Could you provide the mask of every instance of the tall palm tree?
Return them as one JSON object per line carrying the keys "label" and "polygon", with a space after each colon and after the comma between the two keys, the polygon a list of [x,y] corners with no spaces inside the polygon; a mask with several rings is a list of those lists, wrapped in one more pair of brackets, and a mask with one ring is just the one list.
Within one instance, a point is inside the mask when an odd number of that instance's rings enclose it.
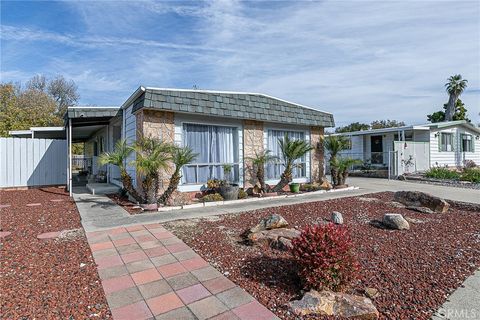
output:
{"label": "tall palm tree", "polygon": [[173,193],[177,188],[181,179],[181,168],[185,165],[192,162],[196,158],[198,154],[193,153],[192,149],[188,147],[176,147],[173,152],[172,161],[175,166],[175,170],[172,175],[170,179],[168,188],[164,192],[161,197],[159,197],[158,201],[159,205],[161,203],[165,204],[169,200]]}
{"label": "tall palm tree", "polygon": [[281,178],[277,185],[273,189],[273,191],[276,192],[280,191],[293,180],[292,177],[292,173],[295,161],[300,158],[313,149],[313,147],[303,140],[291,140],[288,135],[285,135],[283,139],[278,139],[278,141],[285,167],[284,171],[281,176]]}
{"label": "tall palm tree", "polygon": [[255,152],[255,157],[251,157],[247,158],[248,160],[252,161],[253,167],[253,168],[256,172],[256,178],[257,178],[260,185],[261,190],[265,192],[268,190],[266,190],[265,177],[265,165],[268,163],[278,159],[278,157],[274,155],[272,155],[270,150],[265,150],[259,153]]}
{"label": "tall palm tree", "polygon": [[461,94],[467,86],[468,80],[462,78],[460,74],[448,77],[448,81],[445,85],[446,89],[449,95],[449,100],[447,104],[447,108],[445,114],[445,121],[452,121],[455,111],[455,107],[457,100]]}
{"label": "tall palm tree", "polygon": [[144,196],[143,203],[150,204],[157,204],[157,195],[160,179],[159,174],[160,170],[168,168],[168,163],[172,157],[173,146],[158,139],[150,137],[143,137],[137,141],[133,148],[136,153],[136,158],[133,162],[136,168],[137,173],[142,176],[142,187]]}
{"label": "tall palm tree", "polygon": [[116,142],[115,147],[113,152],[106,152],[100,155],[99,159],[100,165],[111,164],[117,166],[120,170],[121,180],[124,188],[136,201],[141,202],[142,198],[133,185],[131,176],[128,173],[126,169],[126,162],[129,155],[134,151],[131,147],[127,145],[126,140],[123,139]]}
{"label": "tall palm tree", "polygon": [[337,159],[338,154],[342,151],[348,149],[349,141],[347,137],[343,136],[334,136],[330,135],[323,139],[323,144],[325,148],[330,154],[330,158],[329,160],[331,177],[333,185],[339,185],[338,176],[338,168],[335,164]]}

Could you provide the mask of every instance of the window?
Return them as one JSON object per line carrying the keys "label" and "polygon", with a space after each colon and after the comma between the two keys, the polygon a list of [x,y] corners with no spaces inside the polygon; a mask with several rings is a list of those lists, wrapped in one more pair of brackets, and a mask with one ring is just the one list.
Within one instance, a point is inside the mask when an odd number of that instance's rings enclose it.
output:
{"label": "window", "polygon": [[451,133],[440,133],[440,151],[453,151],[453,134]]}
{"label": "window", "polygon": [[474,152],[474,141],[472,135],[468,134],[462,134],[461,137],[461,142],[462,152]]}
{"label": "window", "polygon": [[351,150],[352,148],[352,137],[346,137],[346,150]]}
{"label": "window", "polygon": [[234,127],[214,126],[210,125],[190,124],[183,124],[183,145],[190,147],[197,156],[193,163],[184,166],[183,171],[183,183],[190,184],[204,184],[210,179],[224,179],[223,164],[229,164],[233,166],[230,176],[224,178],[234,182],[239,182],[239,157],[238,130]]}
{"label": "window", "polygon": [[[267,180],[274,180],[279,179],[284,170],[285,166],[283,162],[281,151],[278,142],[279,139],[283,140],[286,133],[291,139],[301,140],[305,140],[305,133],[296,131],[272,130],[268,130],[267,139],[267,149],[271,150],[272,154],[280,158],[276,162],[267,164],[266,169],[266,174]],[[303,157],[295,161],[295,165],[296,165],[293,169],[293,178],[297,178],[306,177],[306,154]]]}

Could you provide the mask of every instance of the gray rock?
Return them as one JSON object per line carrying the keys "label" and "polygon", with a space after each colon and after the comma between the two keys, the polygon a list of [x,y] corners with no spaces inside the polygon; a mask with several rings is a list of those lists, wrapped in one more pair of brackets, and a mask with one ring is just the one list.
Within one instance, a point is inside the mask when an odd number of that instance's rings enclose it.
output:
{"label": "gray rock", "polygon": [[378,319],[379,313],[373,304],[371,300],[365,297],[333,292],[324,290],[320,292],[312,290],[305,294],[301,300],[296,300],[289,303],[290,308],[295,315],[302,316],[311,315],[326,316],[324,315],[345,318],[350,318],[370,320],[371,319]]}
{"label": "gray rock", "polygon": [[283,228],[278,229],[264,230],[257,232],[248,234],[248,239],[254,244],[266,244],[273,248],[282,250],[286,250],[291,247],[291,240],[296,237],[297,237],[302,233],[298,230],[294,229]]}
{"label": "gray rock", "polygon": [[402,230],[409,230],[410,228],[409,222],[400,214],[390,213],[386,213],[384,216],[382,221],[383,225],[391,229]]}
{"label": "gray rock", "polygon": [[269,230],[273,229],[284,228],[288,226],[288,222],[280,215],[276,214],[272,214],[264,218],[254,227],[250,229],[250,232],[254,233],[265,230]]}
{"label": "gray rock", "polygon": [[444,213],[448,211],[450,204],[444,200],[440,198],[423,192],[415,191],[399,191],[394,193],[394,200],[403,204],[409,207],[426,207],[437,213]]}
{"label": "gray rock", "polygon": [[429,214],[436,213],[430,209],[426,207],[415,207],[409,206],[411,207],[406,207],[407,209],[423,213],[427,213]]}
{"label": "gray rock", "polygon": [[333,211],[331,217],[331,221],[336,224],[338,224],[340,225],[344,223],[344,219],[343,218],[342,213],[335,211]]}

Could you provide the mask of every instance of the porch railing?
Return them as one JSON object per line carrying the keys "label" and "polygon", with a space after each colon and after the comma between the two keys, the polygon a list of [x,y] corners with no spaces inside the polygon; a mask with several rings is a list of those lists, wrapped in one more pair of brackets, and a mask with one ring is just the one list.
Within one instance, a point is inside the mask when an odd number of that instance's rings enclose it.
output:
{"label": "porch railing", "polygon": [[83,171],[87,171],[91,170],[92,164],[92,158],[90,157],[86,157],[82,155],[73,155],[72,158],[72,169],[77,170]]}

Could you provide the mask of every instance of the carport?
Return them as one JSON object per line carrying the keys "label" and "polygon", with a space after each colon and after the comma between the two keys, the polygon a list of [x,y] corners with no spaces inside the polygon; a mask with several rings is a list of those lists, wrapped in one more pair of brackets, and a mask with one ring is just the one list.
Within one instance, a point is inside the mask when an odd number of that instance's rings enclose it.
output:
{"label": "carport", "polygon": [[[72,144],[79,142],[86,142],[97,132],[102,129],[109,126],[111,120],[115,117],[121,117],[121,111],[119,107],[99,107],[95,106],[89,107],[81,106],[83,107],[69,107],[64,117],[68,147],[67,166],[67,187],[71,196],[73,191],[72,166],[73,157],[72,152]],[[108,138],[111,135],[107,135],[106,147],[110,145]]]}

